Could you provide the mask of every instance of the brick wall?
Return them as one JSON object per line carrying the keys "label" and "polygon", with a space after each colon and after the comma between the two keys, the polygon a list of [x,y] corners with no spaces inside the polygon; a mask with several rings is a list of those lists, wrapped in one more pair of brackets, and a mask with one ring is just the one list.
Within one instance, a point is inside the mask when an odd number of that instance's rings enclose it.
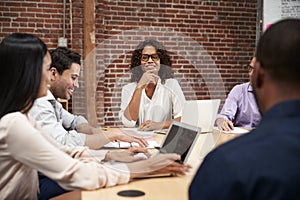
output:
{"label": "brick wall", "polygon": [[[132,0],[97,0],[95,13],[96,17],[97,87],[96,96],[97,102],[96,109],[99,125],[104,126],[110,126],[121,125],[118,119],[121,87],[129,81],[130,74],[129,67],[131,52],[140,41],[151,38],[156,39],[164,44],[171,55],[175,77],[180,83],[187,100],[196,99],[221,98],[223,103],[228,92],[236,84],[248,81],[247,71],[243,66],[249,62],[254,52],[255,46],[256,14],[257,0],[251,0],[246,1],[236,0],[221,1],[215,0],[142,0],[138,1]],[[62,37],[63,31],[63,0],[40,0],[39,2],[27,0],[21,1],[0,1],[0,38],[12,32],[20,31],[34,33],[43,39],[51,49],[56,47],[58,37]],[[66,1],[66,36],[68,40],[68,46],[79,53],[83,54],[83,0]],[[80,83],[80,88],[73,97],[73,112],[79,114],[85,114],[84,101],[84,80],[81,76]]]}

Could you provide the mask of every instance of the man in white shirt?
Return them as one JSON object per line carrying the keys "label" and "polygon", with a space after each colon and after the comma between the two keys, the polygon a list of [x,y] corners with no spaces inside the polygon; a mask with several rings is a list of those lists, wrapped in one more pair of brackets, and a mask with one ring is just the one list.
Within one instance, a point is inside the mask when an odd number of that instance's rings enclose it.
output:
{"label": "man in white shirt", "polygon": [[81,56],[76,53],[71,51],[66,48],[58,47],[59,48],[50,51],[52,62],[51,66],[49,70],[51,79],[49,89],[47,96],[37,99],[30,111],[30,115],[35,119],[42,128],[61,144],[73,147],[74,146],[87,146],[92,149],[98,149],[102,147],[110,141],[118,140],[128,142],[136,142],[143,146],[148,145],[144,140],[126,135],[118,132],[111,132],[103,131],[99,128],[92,127],[84,117],[71,114],[63,108],[61,104],[57,99],[60,98],[69,100],[71,97],[75,89],[79,87],[78,80],[81,64],[80,60]]}

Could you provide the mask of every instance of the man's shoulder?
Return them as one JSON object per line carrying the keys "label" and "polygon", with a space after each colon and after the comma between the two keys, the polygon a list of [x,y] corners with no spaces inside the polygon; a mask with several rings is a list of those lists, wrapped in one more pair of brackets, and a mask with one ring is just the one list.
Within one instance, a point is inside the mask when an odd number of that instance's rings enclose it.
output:
{"label": "man's shoulder", "polygon": [[246,83],[238,84],[233,87],[230,92],[231,94],[235,94],[235,95],[244,93],[244,92],[248,91],[249,83],[249,82]]}
{"label": "man's shoulder", "polygon": [[51,102],[50,104],[48,97],[47,99],[47,96],[42,97],[38,98],[37,98],[34,103],[33,106],[34,107],[46,107],[51,106]]}
{"label": "man's shoulder", "polygon": [[235,85],[232,89],[233,90],[238,90],[247,89],[249,87],[250,83],[248,82],[244,83],[243,83]]}
{"label": "man's shoulder", "polygon": [[52,104],[51,104],[46,96],[44,97],[43,97],[36,99],[33,105],[29,111],[29,114],[37,120],[37,117],[41,117],[39,116],[43,113],[48,113],[49,111],[52,112],[53,108]]}

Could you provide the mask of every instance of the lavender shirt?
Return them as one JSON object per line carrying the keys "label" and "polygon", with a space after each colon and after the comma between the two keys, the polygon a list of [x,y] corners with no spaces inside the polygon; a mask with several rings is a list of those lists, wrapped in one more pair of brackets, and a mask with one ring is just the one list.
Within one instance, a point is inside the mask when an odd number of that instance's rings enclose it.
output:
{"label": "lavender shirt", "polygon": [[233,122],[234,126],[239,127],[256,127],[260,121],[261,117],[260,113],[259,113],[258,109],[253,92],[253,89],[249,82],[241,84],[240,84],[233,87],[233,88],[228,95],[223,107],[221,113],[217,115],[217,118],[222,118],[227,119]]}

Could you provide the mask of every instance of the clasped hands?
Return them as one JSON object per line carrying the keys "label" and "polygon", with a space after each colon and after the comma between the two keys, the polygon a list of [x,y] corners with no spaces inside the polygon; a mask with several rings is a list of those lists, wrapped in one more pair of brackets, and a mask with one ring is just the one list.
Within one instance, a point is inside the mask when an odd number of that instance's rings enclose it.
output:
{"label": "clasped hands", "polygon": [[157,73],[157,69],[151,69],[153,70],[149,70],[143,73],[143,74],[137,85],[137,88],[145,88],[150,84],[156,85],[157,81],[159,78],[159,76],[155,73]]}

